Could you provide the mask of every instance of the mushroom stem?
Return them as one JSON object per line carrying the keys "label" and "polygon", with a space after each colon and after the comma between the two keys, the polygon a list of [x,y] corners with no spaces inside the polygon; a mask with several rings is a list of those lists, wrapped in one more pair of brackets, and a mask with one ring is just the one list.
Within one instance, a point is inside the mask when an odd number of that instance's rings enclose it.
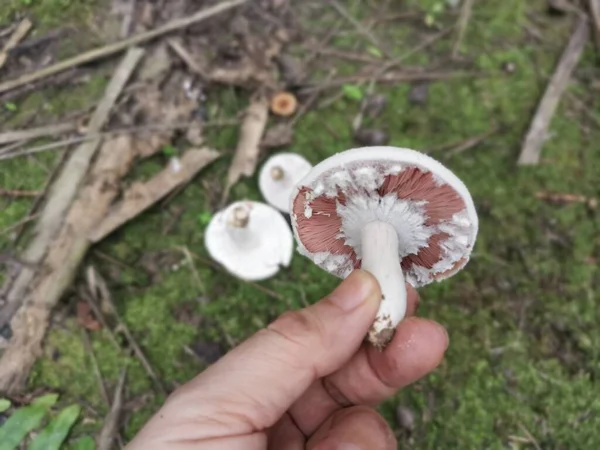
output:
{"label": "mushroom stem", "polygon": [[362,269],[372,273],[378,281],[382,292],[382,300],[375,320],[368,334],[368,341],[381,350],[386,347],[393,337],[397,325],[404,317],[407,305],[407,295],[404,277],[398,258],[398,237],[395,228],[387,223],[379,221],[369,222],[362,230],[361,243]]}
{"label": "mushroom stem", "polygon": [[226,229],[232,240],[241,248],[248,248],[255,247],[257,244],[258,238],[253,234],[248,226],[250,219],[250,212],[249,208],[239,205],[241,206],[235,206],[228,212],[227,225]]}

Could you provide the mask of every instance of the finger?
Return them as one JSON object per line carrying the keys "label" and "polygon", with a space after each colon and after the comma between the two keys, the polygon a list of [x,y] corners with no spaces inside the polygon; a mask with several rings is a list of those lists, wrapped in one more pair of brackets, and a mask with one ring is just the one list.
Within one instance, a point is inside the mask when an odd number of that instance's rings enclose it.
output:
{"label": "finger", "polygon": [[[381,292],[375,277],[364,271],[356,270],[328,297],[305,309],[287,313],[240,345],[193,380],[180,388],[172,395],[163,408],[162,417],[168,417],[169,423],[190,424],[186,431],[196,439],[249,433],[271,427],[314,380],[332,373],[346,363],[359,348],[376,315],[381,299]],[[207,427],[197,427],[200,421],[211,421],[210,434],[206,434]]]}
{"label": "finger", "polygon": [[433,321],[412,317],[404,320],[398,325],[394,338],[382,353],[366,343],[344,367],[321,380],[316,381],[290,409],[290,413],[298,426],[305,435],[310,435],[323,420],[341,408],[353,405],[376,405],[392,395],[399,389],[416,381],[435,369],[441,362],[448,345],[448,335],[442,326]]}
{"label": "finger", "polygon": [[305,437],[292,420],[289,414],[284,414],[282,417],[268,433],[268,445],[267,450],[305,450]]}
{"label": "finger", "polygon": [[372,450],[395,450],[397,446],[397,441],[390,427],[380,415],[370,408],[358,406],[345,409],[337,412],[321,426],[319,430],[310,438],[306,447],[307,450],[367,449]]}
{"label": "finger", "polygon": [[420,297],[417,291],[410,284],[406,283],[407,297],[407,308],[405,316],[406,317],[414,316],[418,309],[420,302]]}

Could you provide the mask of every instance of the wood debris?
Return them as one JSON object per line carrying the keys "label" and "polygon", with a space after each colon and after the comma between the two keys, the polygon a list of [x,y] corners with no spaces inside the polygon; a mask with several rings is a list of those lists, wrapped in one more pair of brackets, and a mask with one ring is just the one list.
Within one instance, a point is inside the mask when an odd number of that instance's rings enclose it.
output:
{"label": "wood debris", "polygon": [[0,70],[4,66],[8,58],[9,52],[13,49],[24,39],[31,29],[33,25],[29,19],[26,18],[21,21],[8,40],[0,52]]}
{"label": "wood debris", "polygon": [[599,52],[600,52],[600,0],[589,0],[589,6],[591,18],[593,22],[595,31],[596,44]]}
{"label": "wood debris", "polygon": [[587,197],[583,195],[576,194],[543,192],[539,192],[536,194],[536,198],[547,201],[552,203],[561,204],[568,204],[579,203],[584,204],[591,209],[596,209],[598,206],[598,199],[591,197]]}
{"label": "wood debris", "polygon": [[252,176],[255,171],[260,151],[260,144],[267,124],[269,109],[269,102],[265,95],[261,93],[256,93],[253,97],[246,111],[244,119],[241,126],[240,136],[233,160],[229,169],[223,199],[223,203],[225,202],[232,186],[243,176]]}
{"label": "wood debris", "polygon": [[157,202],[178,186],[188,181],[196,175],[199,171],[218,158],[219,154],[216,150],[206,149],[196,149],[187,151],[181,158],[173,158],[165,169],[146,182],[133,184],[123,195],[123,200],[114,205],[102,221],[89,235],[89,239],[93,242],[97,242]]}
{"label": "wood debris", "polygon": [[[73,123],[60,123],[62,124],[57,124],[22,130],[17,130],[0,133],[0,145],[1,145],[13,142],[24,141],[49,136],[54,136],[70,132],[77,129],[77,124]],[[4,153],[1,149],[0,153]]]}
{"label": "wood debris", "polygon": [[123,51],[127,49],[151,40],[174,31],[182,29],[205,20],[230,9],[239,6],[248,0],[230,0],[219,3],[212,7],[201,10],[194,15],[177,19],[158,28],[145,32],[140,33],[124,40],[85,52],[77,56],[44,68],[38,71],[28,73],[16,79],[0,83],[0,94],[19,87],[64,71],[68,69],[100,59]]}
{"label": "wood debris", "polygon": [[124,393],[127,370],[123,369],[120,376],[115,390],[111,407],[109,412],[104,421],[104,424],[97,440],[97,450],[109,450],[113,449],[113,444],[118,434],[118,429],[119,419],[122,411],[124,399]]}
{"label": "wood debris", "polygon": [[14,198],[31,197],[36,197],[41,195],[41,191],[20,190],[16,190],[6,189],[0,188],[0,197],[10,197]]}
{"label": "wood debris", "polygon": [[453,48],[452,55],[453,58],[457,57],[461,47],[462,43],[471,15],[474,0],[464,0],[461,9],[459,19],[457,25],[457,37]]}
{"label": "wood debris", "polygon": [[540,159],[542,147],[547,137],[549,127],[561,98],[581,57],[585,46],[589,38],[589,26],[587,17],[580,17],[574,31],[558,63],[555,71],[537,108],[524,142],[517,164],[522,165],[537,165]]}
{"label": "wood debris", "polygon": [[[80,145],[70,156],[64,165],[59,175],[50,188],[48,198],[35,229],[35,235],[23,254],[23,258],[35,264],[40,264],[59,233],[70,206],[76,196],[84,178],[101,142],[101,138],[97,137]],[[89,123],[89,133],[97,134],[103,127],[107,121],[111,110],[129,78],[143,55],[144,50],[137,48],[132,48],[125,56],[117,69]],[[6,296],[7,303],[0,311],[0,326],[5,325],[19,307],[36,274],[34,270],[24,269],[12,284]]]}

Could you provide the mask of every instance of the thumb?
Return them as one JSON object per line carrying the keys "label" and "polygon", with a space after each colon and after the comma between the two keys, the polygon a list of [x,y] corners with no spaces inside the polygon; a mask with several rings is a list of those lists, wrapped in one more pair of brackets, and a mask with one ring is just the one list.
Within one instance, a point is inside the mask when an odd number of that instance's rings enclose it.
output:
{"label": "thumb", "polygon": [[[271,427],[315,380],[334,372],[346,363],[359,348],[376,315],[381,298],[381,293],[376,279],[368,272],[356,270],[337,287],[331,294],[317,303],[304,309],[285,313],[270,325],[241,344],[204,372],[173,394],[165,406],[178,416],[178,421],[191,421],[194,425],[194,439],[205,439],[250,433]],[[205,435],[198,425],[205,418],[210,418],[210,432]]]}

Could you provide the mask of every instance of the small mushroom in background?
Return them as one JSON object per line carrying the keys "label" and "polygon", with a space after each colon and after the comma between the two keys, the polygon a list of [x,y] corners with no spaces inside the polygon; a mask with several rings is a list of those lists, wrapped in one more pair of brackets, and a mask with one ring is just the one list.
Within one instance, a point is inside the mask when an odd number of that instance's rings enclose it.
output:
{"label": "small mushroom in background", "polygon": [[270,104],[270,108],[273,114],[285,117],[291,116],[296,112],[297,108],[297,99],[292,93],[283,91],[275,94],[271,100]]}
{"label": "small mushroom in background", "polygon": [[312,168],[311,163],[301,156],[294,153],[279,153],[268,159],[263,166],[259,174],[259,186],[261,193],[267,202],[284,213],[289,214],[289,199],[296,185]]}
{"label": "small mushroom in background", "polygon": [[315,166],[307,176],[300,181],[290,199],[293,230],[298,244],[298,251],[325,270],[341,278],[346,278],[353,270],[361,268],[372,273],[378,281],[383,295],[379,310],[366,339],[381,350],[392,340],[397,324],[405,317],[407,296],[405,280],[416,288],[450,277],[466,266],[475,241],[478,229],[478,219],[471,195],[461,180],[439,162],[417,151],[393,147],[362,147],[338,153]]}
{"label": "small mushroom in background", "polygon": [[252,201],[239,201],[216,213],[208,225],[205,235],[205,245],[212,258],[222,265],[233,275],[241,279],[257,281],[272,277],[283,267],[289,266],[293,252],[293,238],[289,226],[283,217],[277,210],[266,204]]}

